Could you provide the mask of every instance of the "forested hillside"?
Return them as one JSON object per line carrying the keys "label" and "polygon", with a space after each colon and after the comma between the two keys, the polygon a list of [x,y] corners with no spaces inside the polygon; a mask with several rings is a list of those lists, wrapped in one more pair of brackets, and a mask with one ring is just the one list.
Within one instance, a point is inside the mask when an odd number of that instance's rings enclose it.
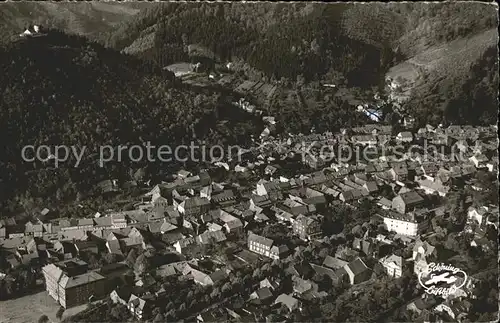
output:
{"label": "forested hillside", "polygon": [[426,123],[483,124],[494,124],[497,118],[498,67],[497,63],[498,23],[497,8],[492,4],[478,3],[449,2],[424,6],[420,6],[415,3],[393,4],[389,6],[400,18],[403,33],[393,41],[393,46],[404,58],[400,63],[391,68],[388,74],[392,79],[401,78],[411,99],[404,104],[404,110],[416,116],[419,120],[421,125]]}
{"label": "forested hillside", "polygon": [[[341,16],[346,7],[342,5],[314,4],[275,4],[271,3],[251,4],[192,4],[168,3],[161,5],[159,9],[148,10],[132,21],[122,26],[105,41],[108,46],[137,53],[144,57],[167,64],[188,59],[183,48],[189,44],[201,44],[209,48],[221,57],[221,61],[242,60],[264,73],[267,77],[277,79],[285,78],[295,81],[298,75],[308,80],[318,79],[330,69],[335,69],[342,73],[353,86],[370,86],[379,83],[388,62],[392,60],[391,50],[387,47],[375,46],[350,38],[342,33],[340,26]],[[148,41],[154,36],[154,42]]]}
{"label": "forested hillside", "polygon": [[[277,131],[306,132],[313,127],[318,131],[334,130],[342,126],[362,123],[348,97],[362,100],[383,84],[387,71],[400,63],[415,67],[418,82],[411,86],[410,100],[402,107],[423,123],[494,123],[496,119],[498,86],[496,8],[492,5],[449,3],[422,6],[410,3],[363,6],[354,4],[302,3],[177,3],[149,4],[138,13],[136,5],[104,4],[73,8],[42,5],[6,7],[1,18],[10,27],[3,30],[3,35],[17,35],[20,22],[32,22],[31,16],[46,17],[48,23],[70,33],[82,33],[103,45],[98,45],[86,39],[52,30],[47,37],[17,40],[0,51],[0,136],[8,139],[0,155],[2,201],[28,188],[31,196],[52,196],[71,200],[90,189],[97,180],[110,177],[127,178],[129,169],[144,166],[127,162],[104,169],[89,166],[51,170],[45,165],[21,162],[21,150],[24,145],[56,144],[85,145],[90,152],[100,145],[142,143],[148,141],[171,144],[202,138],[212,143],[248,143],[251,134],[258,135],[262,129],[262,121],[228,106],[230,98],[213,89],[196,89],[183,84],[172,75],[161,68],[172,63],[190,60],[189,47],[206,48],[220,64],[230,61],[249,66],[262,81],[277,84],[281,90],[267,109],[278,121]],[[322,83],[334,83],[341,78],[343,89],[334,94],[322,89]],[[101,19],[102,23],[91,29],[92,19]],[[52,18],[56,12],[65,13],[60,20]],[[242,79],[249,76],[240,70],[235,74]],[[119,24],[117,18],[133,17]]]}
{"label": "forested hillside", "polygon": [[[449,119],[453,104],[465,98],[455,95],[470,83],[470,79],[477,79],[472,66],[479,64],[489,48],[496,45],[498,37],[497,28],[498,20],[495,6],[482,3],[446,2],[423,6],[416,3],[379,3],[368,6],[359,4],[249,4],[193,4],[185,5],[170,3],[149,9],[102,39],[107,45],[150,59],[162,65],[189,59],[184,48],[190,43],[202,44],[218,54],[223,61],[242,61],[262,72],[265,78],[295,82],[299,78],[306,81],[321,80],[333,72],[342,74],[347,79],[347,85],[363,87],[380,86],[388,69],[392,78],[401,77],[406,83],[411,100],[404,109],[412,112],[423,122],[441,122],[446,113],[450,122],[458,122],[457,117]],[[481,113],[484,104],[475,110],[480,117],[473,117],[474,121],[493,122],[490,112]],[[484,102],[491,100],[490,96],[475,99]],[[495,100],[490,102],[486,106],[496,105]],[[486,92],[493,92],[494,84]],[[414,71],[408,75],[408,67]],[[405,67],[400,69],[398,63]],[[476,93],[481,96],[484,91]]]}
{"label": "forested hillside", "polygon": [[389,44],[395,50],[407,57],[411,57],[420,53],[433,46],[460,38],[474,35],[497,26],[496,9],[494,5],[470,1],[466,3],[452,1],[422,5],[417,2],[407,2],[401,3],[395,2],[366,5],[353,4],[342,14],[342,28],[345,34],[354,39],[380,46],[384,44]]}
{"label": "forested hillside", "polygon": [[[0,94],[0,134],[6,141],[0,155],[0,165],[3,170],[0,183],[2,208],[13,211],[17,204],[34,203],[40,205],[52,205],[75,201],[92,191],[98,181],[110,178],[130,180],[130,171],[147,166],[149,174],[157,174],[170,166],[160,162],[136,162],[128,160],[127,155],[118,163],[109,163],[100,169],[97,159],[100,145],[140,145],[149,141],[153,146],[187,144],[192,140],[204,140],[208,146],[212,144],[247,146],[264,128],[260,118],[233,107],[230,103],[233,99],[229,90],[223,93],[216,89],[191,87],[178,81],[172,73],[162,69],[153,62],[115,51],[81,37],[50,29],[46,36],[21,39],[0,50]],[[357,124],[363,122],[352,106],[339,99],[306,110],[292,112],[289,107],[281,112],[281,105],[272,108],[270,112],[288,116],[286,120],[280,119],[279,132],[309,131],[313,126],[322,131],[341,127],[348,123]],[[46,162],[27,162],[22,160],[22,148],[27,145],[63,145],[81,148],[85,145],[85,155],[80,165],[75,168],[75,156],[71,157],[57,168]]]}
{"label": "forested hillside", "polygon": [[100,179],[111,177],[127,179],[129,167],[136,168],[144,166],[145,160],[142,164],[127,161],[101,169],[89,161],[90,156],[85,156],[84,163],[77,168],[72,168],[74,160],[70,160],[58,169],[52,169],[45,164],[24,162],[21,158],[21,149],[26,145],[64,145],[81,147],[86,146],[87,154],[98,153],[100,145],[126,145],[139,144],[149,141],[154,145],[175,145],[182,142],[187,143],[194,138],[203,138],[209,143],[227,144],[249,140],[251,134],[261,131],[258,121],[240,110],[230,114],[225,112],[226,106],[217,92],[200,92],[179,84],[172,73],[164,71],[130,56],[124,55],[76,36],[69,36],[57,31],[51,31],[48,35],[19,41],[0,51],[0,134],[4,143],[0,156],[2,202],[9,195],[28,189],[29,194],[34,197],[47,196],[74,200],[79,192],[85,193]]}
{"label": "forested hillside", "polygon": [[467,120],[467,122],[474,124],[486,124],[498,119],[498,91],[499,77],[498,46],[488,48],[482,56],[480,60],[473,65],[470,71],[469,76],[456,97],[449,104],[446,108],[445,113],[446,118],[450,120]]}
{"label": "forested hillside", "polygon": [[498,48],[494,46],[488,48],[474,64],[459,78],[453,75],[431,74],[422,84],[417,87],[409,101],[404,104],[405,109],[418,117],[419,124],[433,123],[482,125],[487,124],[495,124],[498,116],[498,86],[499,82],[498,63]]}
{"label": "forested hillside", "polygon": [[[497,37],[497,14],[495,6],[478,2],[465,3],[461,2],[434,3],[423,6],[416,3],[380,3],[371,5],[314,3],[169,3],[156,4],[112,4],[60,6],[61,19],[49,19],[52,24],[69,32],[80,32],[108,46],[153,62],[160,66],[191,59],[186,48],[192,44],[201,45],[214,52],[220,62],[235,61],[242,62],[261,72],[265,80],[284,80],[284,83],[320,80],[331,82],[327,75],[340,74],[347,80],[347,86],[366,88],[382,85],[387,71],[392,78],[402,77],[407,84],[408,94],[415,103],[408,109],[423,121],[441,122],[448,107],[461,98],[455,96],[472,76],[472,65],[476,64],[490,47],[495,46]],[[47,4],[27,10],[26,6],[16,6],[6,11],[5,20],[12,26],[22,16],[39,15],[46,17],[55,12],[54,7]],[[90,29],[91,21],[100,17],[102,21],[95,24],[95,30]],[[427,108],[412,108],[422,104]],[[136,14],[138,7],[143,9]]]}

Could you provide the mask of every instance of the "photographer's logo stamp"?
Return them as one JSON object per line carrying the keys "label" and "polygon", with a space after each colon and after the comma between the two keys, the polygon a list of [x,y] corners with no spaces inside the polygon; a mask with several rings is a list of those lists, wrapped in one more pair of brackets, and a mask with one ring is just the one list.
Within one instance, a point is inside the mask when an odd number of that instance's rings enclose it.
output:
{"label": "photographer's logo stamp", "polygon": [[445,297],[456,292],[459,289],[465,285],[468,277],[464,271],[451,265],[430,263],[427,269],[421,272],[418,276],[419,284],[425,289],[426,293]]}

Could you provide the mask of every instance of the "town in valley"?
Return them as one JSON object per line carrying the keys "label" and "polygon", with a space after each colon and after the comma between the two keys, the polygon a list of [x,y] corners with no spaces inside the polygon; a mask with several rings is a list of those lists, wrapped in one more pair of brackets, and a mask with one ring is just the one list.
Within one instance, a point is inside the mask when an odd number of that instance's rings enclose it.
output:
{"label": "town in valley", "polygon": [[[142,105],[158,98],[170,86],[179,91],[165,94],[165,110],[171,100],[185,100],[180,91],[195,91],[174,110],[179,120],[184,118],[182,106],[194,104],[204,115],[190,114],[184,126],[168,130],[187,133],[177,142],[229,146],[234,138],[241,147],[237,155],[219,155],[201,161],[187,151],[184,160],[129,167],[122,177],[119,160],[98,161],[95,154],[76,166],[64,163],[54,166],[53,155],[22,170],[28,175],[49,170],[73,178],[80,167],[90,185],[87,191],[72,189],[75,181],[59,182],[50,202],[31,193],[12,199],[10,213],[0,211],[0,322],[10,322],[158,322],[493,322],[498,315],[498,128],[496,122],[449,122],[451,117],[423,119],[417,110],[407,83],[394,68],[385,74],[381,86],[363,90],[333,72],[320,79],[267,77],[239,59],[221,59],[214,49],[197,44],[169,48],[172,53],[184,50],[192,58],[163,64],[154,55],[154,64],[162,64],[159,74],[171,78],[141,97],[122,91],[128,103],[113,107],[113,113],[96,112],[104,120],[129,120],[141,143],[161,129],[150,122],[164,117],[144,106],[143,113],[154,115],[143,124],[122,113],[132,101]],[[14,46],[60,52],[63,60],[70,56],[82,70],[112,50],[90,50],[73,59],[76,35],[67,40],[53,29],[31,21],[29,26],[14,33]],[[117,135],[127,143],[133,142],[131,130],[107,130],[90,117],[75,119],[68,113],[68,122],[92,130],[80,136],[62,132],[61,138],[94,141]],[[331,127],[322,107],[337,103],[345,113]],[[48,110],[56,100],[74,100],[56,85],[53,99],[40,94]],[[28,318],[28,304],[35,294],[48,307]],[[254,124],[252,134],[224,119],[237,115],[237,122]],[[136,67],[103,63],[96,69],[125,71]],[[14,85],[6,91],[5,107],[15,98]],[[320,51],[311,43],[292,51]],[[56,84],[43,78],[39,92]],[[79,113],[93,115],[85,101]],[[111,84],[98,80],[95,85],[104,89]],[[49,120],[43,127],[63,128]],[[212,113],[211,103],[225,107]],[[27,179],[22,185],[37,187],[35,183]],[[62,197],[71,187],[74,197]],[[11,175],[22,168],[8,167]],[[309,121],[302,115],[314,110]],[[45,136],[47,144],[58,137]],[[9,308],[17,302],[23,310]],[[154,83],[158,79],[151,77],[144,84]],[[20,129],[30,128],[31,124],[19,124]],[[27,68],[39,65],[37,58]],[[82,84],[92,79],[82,77]],[[48,183],[52,175],[44,175]]]}

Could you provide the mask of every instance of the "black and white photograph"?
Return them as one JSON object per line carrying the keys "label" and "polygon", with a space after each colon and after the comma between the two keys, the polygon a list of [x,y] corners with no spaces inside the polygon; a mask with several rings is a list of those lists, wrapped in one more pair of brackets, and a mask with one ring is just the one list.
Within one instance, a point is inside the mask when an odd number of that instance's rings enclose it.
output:
{"label": "black and white photograph", "polygon": [[499,56],[498,5],[495,1],[289,2],[255,1],[2,1],[0,11],[0,323],[156,323],[277,322],[284,323],[403,322],[434,323],[498,322],[499,315],[499,189],[498,174]]}

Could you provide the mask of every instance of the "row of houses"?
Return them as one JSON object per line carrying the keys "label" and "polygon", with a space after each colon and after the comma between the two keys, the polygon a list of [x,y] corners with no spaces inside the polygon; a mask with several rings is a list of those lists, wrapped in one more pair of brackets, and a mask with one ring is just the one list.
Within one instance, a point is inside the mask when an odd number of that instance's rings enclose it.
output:
{"label": "row of houses", "polygon": [[[321,298],[325,296],[310,277],[315,274],[328,276],[334,285],[358,285],[373,278],[375,267],[367,265],[367,260],[372,256],[389,276],[396,278],[401,276],[406,266],[413,262],[414,273],[422,271],[438,252],[427,242],[416,238],[431,229],[431,220],[443,209],[431,202],[436,197],[446,196],[448,191],[437,187],[453,188],[453,178],[469,179],[478,169],[474,164],[462,165],[433,162],[422,163],[417,160],[396,161],[385,158],[375,162],[333,163],[319,171],[300,174],[290,178],[281,174],[283,168],[273,166],[273,160],[263,158],[261,178],[250,187],[213,182],[207,172],[194,175],[186,171],[180,171],[172,182],[156,185],[137,202],[134,210],[100,213],[84,219],[57,219],[50,221],[39,219],[26,223],[20,236],[11,236],[11,225],[2,225],[7,235],[2,241],[2,248],[16,251],[13,259],[28,259],[44,256],[48,263],[43,269],[49,294],[66,308],[92,297],[102,297],[102,288],[108,292],[106,275],[102,271],[89,269],[77,259],[83,252],[116,254],[125,256],[135,249],[144,257],[149,250],[154,250],[159,256],[147,256],[158,276],[182,275],[203,286],[216,284],[239,266],[248,266],[263,258],[286,263],[293,278],[293,293],[281,294],[268,291],[269,286],[260,286],[254,292],[257,299],[273,298],[277,304],[285,304],[292,311],[300,307],[300,300]],[[302,244],[294,245],[290,240],[266,237],[264,227],[278,226],[285,228],[308,245],[323,240],[323,210],[342,204],[354,209],[366,201],[374,206],[373,216],[380,217],[386,230],[396,235],[389,236],[364,234],[363,238],[355,238],[353,244],[339,247],[334,256],[327,256],[322,263],[294,263],[289,257],[301,252]],[[138,318],[145,318],[148,305],[162,300],[161,296],[135,292],[125,297],[116,291],[116,300],[124,303]],[[246,249],[234,251],[235,260],[221,263],[208,250],[246,240]],[[491,208],[469,209],[469,230],[496,222],[489,214],[496,211]],[[403,259],[395,254],[392,246],[397,238],[413,248],[412,259]],[[137,278],[134,284],[141,287],[154,284],[155,278],[148,272]],[[178,257],[191,258],[189,262],[169,259],[166,253],[172,253]],[[212,266],[205,266],[199,259],[209,258]],[[35,236],[41,226],[43,234]]]}

